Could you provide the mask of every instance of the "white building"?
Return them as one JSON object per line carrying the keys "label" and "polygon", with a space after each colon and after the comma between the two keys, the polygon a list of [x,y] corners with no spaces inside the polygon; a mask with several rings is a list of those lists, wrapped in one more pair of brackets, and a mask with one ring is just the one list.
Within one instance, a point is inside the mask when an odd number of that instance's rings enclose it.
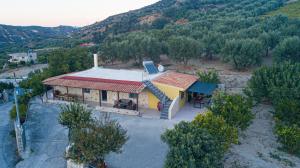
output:
{"label": "white building", "polygon": [[16,63],[25,62],[25,63],[33,61],[34,62],[36,62],[37,58],[37,53],[33,52],[30,50],[26,53],[16,53],[8,54],[10,58],[8,61],[12,63]]}

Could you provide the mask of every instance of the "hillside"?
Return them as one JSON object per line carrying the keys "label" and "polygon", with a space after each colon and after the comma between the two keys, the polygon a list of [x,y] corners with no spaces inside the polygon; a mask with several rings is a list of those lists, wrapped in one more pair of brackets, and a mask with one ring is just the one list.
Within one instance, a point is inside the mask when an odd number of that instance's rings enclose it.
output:
{"label": "hillside", "polygon": [[[132,11],[109,17],[102,21],[82,28],[76,35],[82,38],[92,40],[97,43],[101,42],[106,38],[114,35],[136,31],[144,30],[161,29],[167,26],[182,25],[196,21],[198,22],[204,19],[208,22],[213,22],[215,19],[226,18],[233,16],[232,14],[242,15],[244,17],[251,17],[264,14],[270,11],[276,10],[276,9],[284,4],[285,0],[274,0],[270,1],[264,0],[249,0],[245,1],[241,0],[169,0],[162,0],[156,3],[137,10]],[[208,15],[207,19],[204,15]],[[216,12],[222,12],[219,14]]]}
{"label": "hillside", "polygon": [[108,18],[102,21],[94,23],[94,24],[83,27],[76,35],[86,39],[92,39],[97,42],[97,41],[101,41],[108,35],[112,33],[113,34],[125,33],[130,31],[142,29],[142,25],[148,23],[160,17],[164,11],[176,5],[180,0],[162,0],[154,4],[144,7],[140,9],[131,11],[124,13],[108,17]]}
{"label": "hillside", "polygon": [[77,30],[76,28],[67,26],[51,27],[29,26],[18,26],[0,25],[0,53],[9,52],[19,51],[23,49],[24,48],[38,48],[47,46],[54,46],[58,43],[64,39],[68,37]]}
{"label": "hillside", "polygon": [[272,16],[278,14],[282,14],[286,15],[291,18],[296,18],[300,19],[300,1],[298,0],[293,0],[292,2],[287,5],[269,13],[268,16]]}

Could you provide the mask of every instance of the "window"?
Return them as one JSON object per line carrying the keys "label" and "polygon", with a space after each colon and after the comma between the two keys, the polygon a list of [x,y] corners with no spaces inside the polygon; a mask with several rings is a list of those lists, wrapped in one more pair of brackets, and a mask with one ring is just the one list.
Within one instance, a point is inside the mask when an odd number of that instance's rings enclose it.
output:
{"label": "window", "polygon": [[102,102],[103,101],[107,101],[107,91],[106,90],[102,90],[101,93]]}
{"label": "window", "polygon": [[138,94],[134,93],[129,93],[129,98],[137,98]]}
{"label": "window", "polygon": [[90,89],[84,88],[83,87],[83,92],[86,93],[90,94],[88,93],[90,93]]}

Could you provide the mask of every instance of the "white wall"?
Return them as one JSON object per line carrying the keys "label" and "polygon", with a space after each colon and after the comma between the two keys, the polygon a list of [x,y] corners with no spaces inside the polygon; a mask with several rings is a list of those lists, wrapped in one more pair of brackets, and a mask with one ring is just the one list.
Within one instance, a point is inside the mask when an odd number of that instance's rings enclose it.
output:
{"label": "white wall", "polygon": [[171,103],[169,110],[169,114],[168,119],[171,120],[176,114],[180,109],[180,96],[178,96],[172,101],[172,105]]}

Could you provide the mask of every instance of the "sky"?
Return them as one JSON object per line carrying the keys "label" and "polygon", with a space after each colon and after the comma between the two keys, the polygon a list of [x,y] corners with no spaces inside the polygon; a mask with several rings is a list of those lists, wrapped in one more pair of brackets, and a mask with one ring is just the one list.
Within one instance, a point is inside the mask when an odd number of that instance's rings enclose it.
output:
{"label": "sky", "polygon": [[84,26],[95,23],[96,21],[100,21],[112,15],[121,13],[140,8],[154,3],[159,0],[0,0],[0,24],[14,25],[23,26],[35,25],[44,26],[48,26],[52,27],[61,25],[78,26],[76,27]]}

